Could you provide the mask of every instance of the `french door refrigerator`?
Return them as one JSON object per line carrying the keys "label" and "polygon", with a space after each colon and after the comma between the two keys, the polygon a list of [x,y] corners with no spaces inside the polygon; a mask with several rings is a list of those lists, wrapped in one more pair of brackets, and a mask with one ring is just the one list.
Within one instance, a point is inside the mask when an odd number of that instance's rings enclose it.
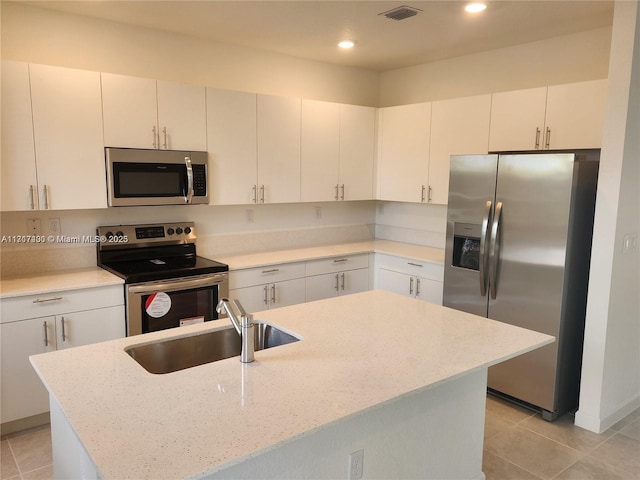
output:
{"label": "french door refrigerator", "polygon": [[584,326],[598,167],[599,151],[584,151],[575,153],[536,153],[452,156],[447,223],[443,305],[555,336],[557,342],[489,368],[488,389],[509,399],[540,410],[544,419],[552,421],[578,404]]}

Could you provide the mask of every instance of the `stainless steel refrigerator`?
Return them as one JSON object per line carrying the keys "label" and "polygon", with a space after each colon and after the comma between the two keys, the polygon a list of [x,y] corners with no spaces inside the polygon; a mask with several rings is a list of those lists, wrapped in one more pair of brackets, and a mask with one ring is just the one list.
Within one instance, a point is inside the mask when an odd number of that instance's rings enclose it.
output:
{"label": "stainless steel refrigerator", "polygon": [[443,305],[555,336],[555,343],[489,368],[488,389],[541,411],[544,419],[551,421],[578,405],[584,326],[598,167],[599,151],[583,151],[575,153],[537,153],[452,156],[448,206]]}

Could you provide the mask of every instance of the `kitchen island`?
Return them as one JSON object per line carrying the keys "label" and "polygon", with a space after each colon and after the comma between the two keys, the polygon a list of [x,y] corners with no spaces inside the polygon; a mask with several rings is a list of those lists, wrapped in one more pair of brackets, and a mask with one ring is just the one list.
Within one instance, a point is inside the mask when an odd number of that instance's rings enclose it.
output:
{"label": "kitchen island", "polygon": [[31,362],[50,393],[55,476],[59,478],[152,479],[203,478],[360,478],[357,466],[352,472],[349,455],[363,449],[362,478],[484,478],[481,468],[487,367],[552,342],[553,337],[379,290],[256,313],[255,318],[273,324],[300,337],[300,341],[256,352],[254,364],[243,364],[235,357],[167,374],[150,374],[124,351],[129,346],[226,327],[229,321],[222,320],[34,356]]}

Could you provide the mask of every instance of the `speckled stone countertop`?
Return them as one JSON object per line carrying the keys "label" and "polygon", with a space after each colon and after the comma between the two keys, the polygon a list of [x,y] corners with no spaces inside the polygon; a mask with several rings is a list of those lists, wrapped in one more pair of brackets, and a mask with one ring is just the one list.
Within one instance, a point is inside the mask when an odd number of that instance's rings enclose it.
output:
{"label": "speckled stone countertop", "polygon": [[435,263],[444,264],[444,250],[430,247],[385,240],[372,240],[369,241],[293,249],[254,253],[231,256],[224,256],[214,259],[229,265],[230,270],[236,270],[276,264],[325,258],[346,255],[366,253],[382,253]]}
{"label": "speckled stone countertop", "polygon": [[60,291],[72,290],[105,286],[123,284],[124,280],[114,275],[99,267],[90,267],[90,268],[47,273],[39,275],[33,275],[21,277],[8,278],[0,280],[0,298],[7,298],[28,295],[35,295]]}
{"label": "speckled stone countertop", "polygon": [[227,325],[227,320],[217,321],[33,356],[31,361],[105,479],[199,478],[269,451],[285,443],[414,392],[419,392],[554,341],[552,337],[384,291],[377,290],[256,313],[255,317],[302,337],[301,341],[256,352],[254,364],[243,364],[235,357],[163,375],[149,374],[124,351],[126,347],[166,338],[199,333]]}
{"label": "speckled stone countertop", "polygon": [[[384,253],[429,262],[442,264],[444,260],[444,250],[440,249],[398,242],[383,240],[372,240],[370,241],[271,251],[217,257],[213,259],[222,263],[228,264],[231,270],[237,270],[268,265],[333,257],[344,255],[367,253]],[[0,281],[0,298],[5,298],[28,295],[33,295],[68,290],[97,287],[125,283],[122,279],[98,267],[46,273],[39,275],[31,275],[22,277],[4,278]]]}

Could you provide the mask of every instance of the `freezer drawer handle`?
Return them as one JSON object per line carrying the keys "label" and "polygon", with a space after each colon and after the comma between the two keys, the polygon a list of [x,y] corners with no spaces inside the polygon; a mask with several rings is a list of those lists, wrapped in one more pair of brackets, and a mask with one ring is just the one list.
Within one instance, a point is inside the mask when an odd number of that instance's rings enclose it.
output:
{"label": "freezer drawer handle", "polygon": [[487,201],[485,205],[485,210],[481,230],[479,258],[479,269],[480,291],[481,296],[485,297],[487,292],[486,288],[487,278],[486,272],[487,264],[487,250],[488,244],[487,239],[487,235],[489,231],[489,225],[491,222],[492,201]]}
{"label": "freezer drawer handle", "polygon": [[496,299],[497,293],[497,271],[499,259],[499,239],[501,215],[503,203],[499,201],[496,206],[493,222],[492,222],[490,246],[490,261],[489,274],[490,294],[492,299]]}

